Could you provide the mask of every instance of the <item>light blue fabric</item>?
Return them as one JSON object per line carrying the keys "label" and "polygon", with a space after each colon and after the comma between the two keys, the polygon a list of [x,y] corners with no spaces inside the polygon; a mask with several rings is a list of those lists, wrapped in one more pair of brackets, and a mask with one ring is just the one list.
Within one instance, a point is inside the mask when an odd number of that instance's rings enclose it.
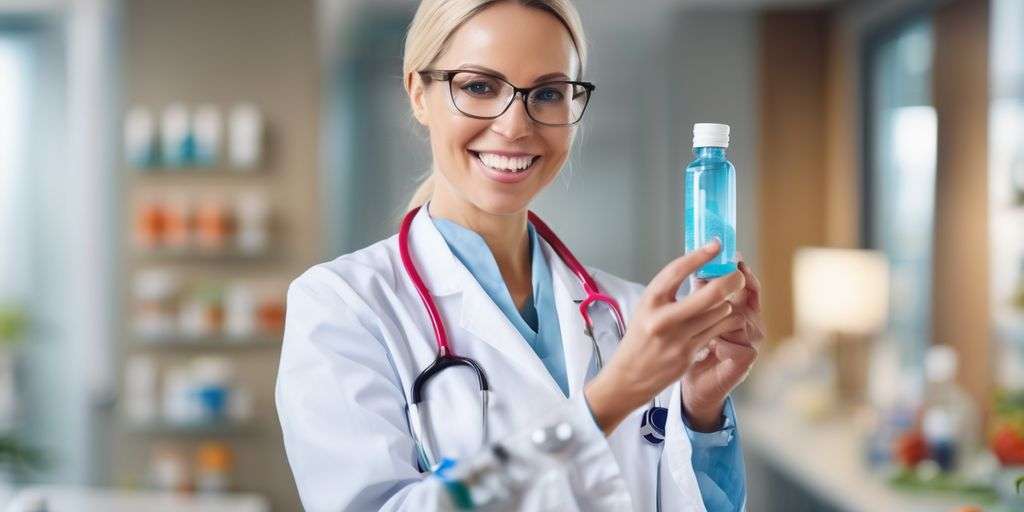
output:
{"label": "light blue fabric", "polygon": [[[491,251],[479,234],[450,220],[430,217],[454,254],[467,268],[490,297],[536,353],[565,395],[569,395],[563,347],[553,296],[552,274],[539,243],[539,237],[532,225],[528,223],[533,291],[521,311],[517,310]],[[721,512],[742,510],[745,504],[746,489],[744,468],[732,402],[730,397],[725,404],[723,428],[713,433],[703,433],[692,430],[683,417],[693,449],[691,460],[707,512]]]}
{"label": "light blue fabric", "polygon": [[727,397],[723,413],[724,419],[722,427],[717,431],[709,433],[697,432],[690,427],[684,414],[683,421],[693,449],[691,459],[705,507],[708,512],[727,512],[745,510],[746,488],[745,468],[740,448],[739,433],[736,427],[736,419],[731,397]]}
{"label": "light blue fabric", "polygon": [[450,220],[430,217],[455,255],[467,268],[484,290],[515,327],[538,356],[565,396],[569,396],[566,367],[560,329],[553,296],[552,275],[533,226],[528,222],[533,290],[522,311],[517,310],[491,251],[482,237],[477,233]]}

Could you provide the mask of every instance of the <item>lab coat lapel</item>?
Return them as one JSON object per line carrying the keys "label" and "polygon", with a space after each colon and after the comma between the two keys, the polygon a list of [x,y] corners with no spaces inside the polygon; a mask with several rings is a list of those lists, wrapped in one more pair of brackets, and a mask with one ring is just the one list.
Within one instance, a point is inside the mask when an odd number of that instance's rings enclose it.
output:
{"label": "lab coat lapel", "polygon": [[[438,297],[460,293],[461,297],[458,315],[458,325],[472,336],[481,340],[500,352],[505,360],[521,368],[526,374],[543,381],[555,392],[562,395],[558,385],[548,372],[543,363],[519,332],[448,246],[442,235],[429,216],[426,205],[415,216],[410,231],[410,245],[416,266],[433,296]],[[455,354],[468,355],[466,348],[459,345],[459,340],[446,323]]]}
{"label": "lab coat lapel", "polygon": [[577,278],[546,241],[542,241],[542,247],[552,274],[552,283],[555,305],[559,323],[565,357],[568,386],[572,397],[581,392],[591,365],[593,354],[592,342],[585,333],[583,320],[579,310],[579,303],[585,296]]}

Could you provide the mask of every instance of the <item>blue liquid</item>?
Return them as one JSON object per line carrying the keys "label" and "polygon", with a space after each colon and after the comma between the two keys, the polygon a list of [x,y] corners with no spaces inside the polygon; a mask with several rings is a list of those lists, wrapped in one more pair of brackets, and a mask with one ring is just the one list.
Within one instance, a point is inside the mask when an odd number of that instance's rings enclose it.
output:
{"label": "blue liquid", "polygon": [[724,147],[699,147],[694,149],[695,158],[687,167],[684,174],[685,184],[684,240],[686,253],[700,249],[717,238],[722,243],[719,255],[696,271],[696,277],[707,279],[723,276],[737,270],[736,249],[736,199],[735,168],[726,158]]}

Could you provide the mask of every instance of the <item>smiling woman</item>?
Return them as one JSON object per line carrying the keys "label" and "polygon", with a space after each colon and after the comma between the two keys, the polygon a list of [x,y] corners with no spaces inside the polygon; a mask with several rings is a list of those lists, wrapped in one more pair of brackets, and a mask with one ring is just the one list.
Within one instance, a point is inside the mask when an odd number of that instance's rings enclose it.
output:
{"label": "smiling woman", "polygon": [[276,398],[288,457],[304,506],[309,510],[431,510],[445,502],[453,486],[439,484],[447,468],[489,453],[488,442],[529,437],[537,422],[555,415],[580,448],[561,462],[570,474],[555,496],[544,496],[550,510],[740,510],[745,502],[744,470],[729,392],[745,378],[764,336],[757,279],[746,265],[677,300],[681,282],[720,251],[716,244],[675,259],[645,287],[583,265],[529,207],[565,165],[595,85],[585,80],[586,45],[578,13],[568,0],[423,0],[407,33],[402,78],[413,116],[429,133],[432,169],[412,198],[398,234],[310,269],[291,284]]}

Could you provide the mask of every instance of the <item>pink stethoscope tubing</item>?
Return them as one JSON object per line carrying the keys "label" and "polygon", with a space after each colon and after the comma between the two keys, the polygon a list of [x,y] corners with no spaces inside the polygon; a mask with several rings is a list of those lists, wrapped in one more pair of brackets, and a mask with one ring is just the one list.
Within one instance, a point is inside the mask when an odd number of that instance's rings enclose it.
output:
{"label": "pink stethoscope tubing", "polygon": [[[482,419],[483,444],[488,443],[487,418],[487,396],[489,385],[482,367],[474,359],[457,356],[451,347],[439,312],[413,261],[408,241],[412,222],[421,205],[409,211],[402,220],[398,236],[399,251],[405,271],[412,281],[430,318],[437,346],[437,359],[417,376],[413,384],[410,412],[414,424],[421,424],[419,406],[423,399],[423,390],[427,382],[442,371],[453,366],[466,366],[473,370],[477,377],[482,397],[483,410]],[[581,283],[587,296],[579,303],[579,311],[584,320],[586,333],[593,342],[599,370],[603,365],[600,349],[593,334],[593,322],[590,315],[590,308],[600,302],[609,307],[615,318],[619,341],[625,333],[625,324],[617,301],[609,295],[600,292],[595,280],[547,225],[531,211],[527,215],[538,234],[546,241],[569,268]],[[417,439],[417,443],[428,466],[435,460],[426,439]]]}

